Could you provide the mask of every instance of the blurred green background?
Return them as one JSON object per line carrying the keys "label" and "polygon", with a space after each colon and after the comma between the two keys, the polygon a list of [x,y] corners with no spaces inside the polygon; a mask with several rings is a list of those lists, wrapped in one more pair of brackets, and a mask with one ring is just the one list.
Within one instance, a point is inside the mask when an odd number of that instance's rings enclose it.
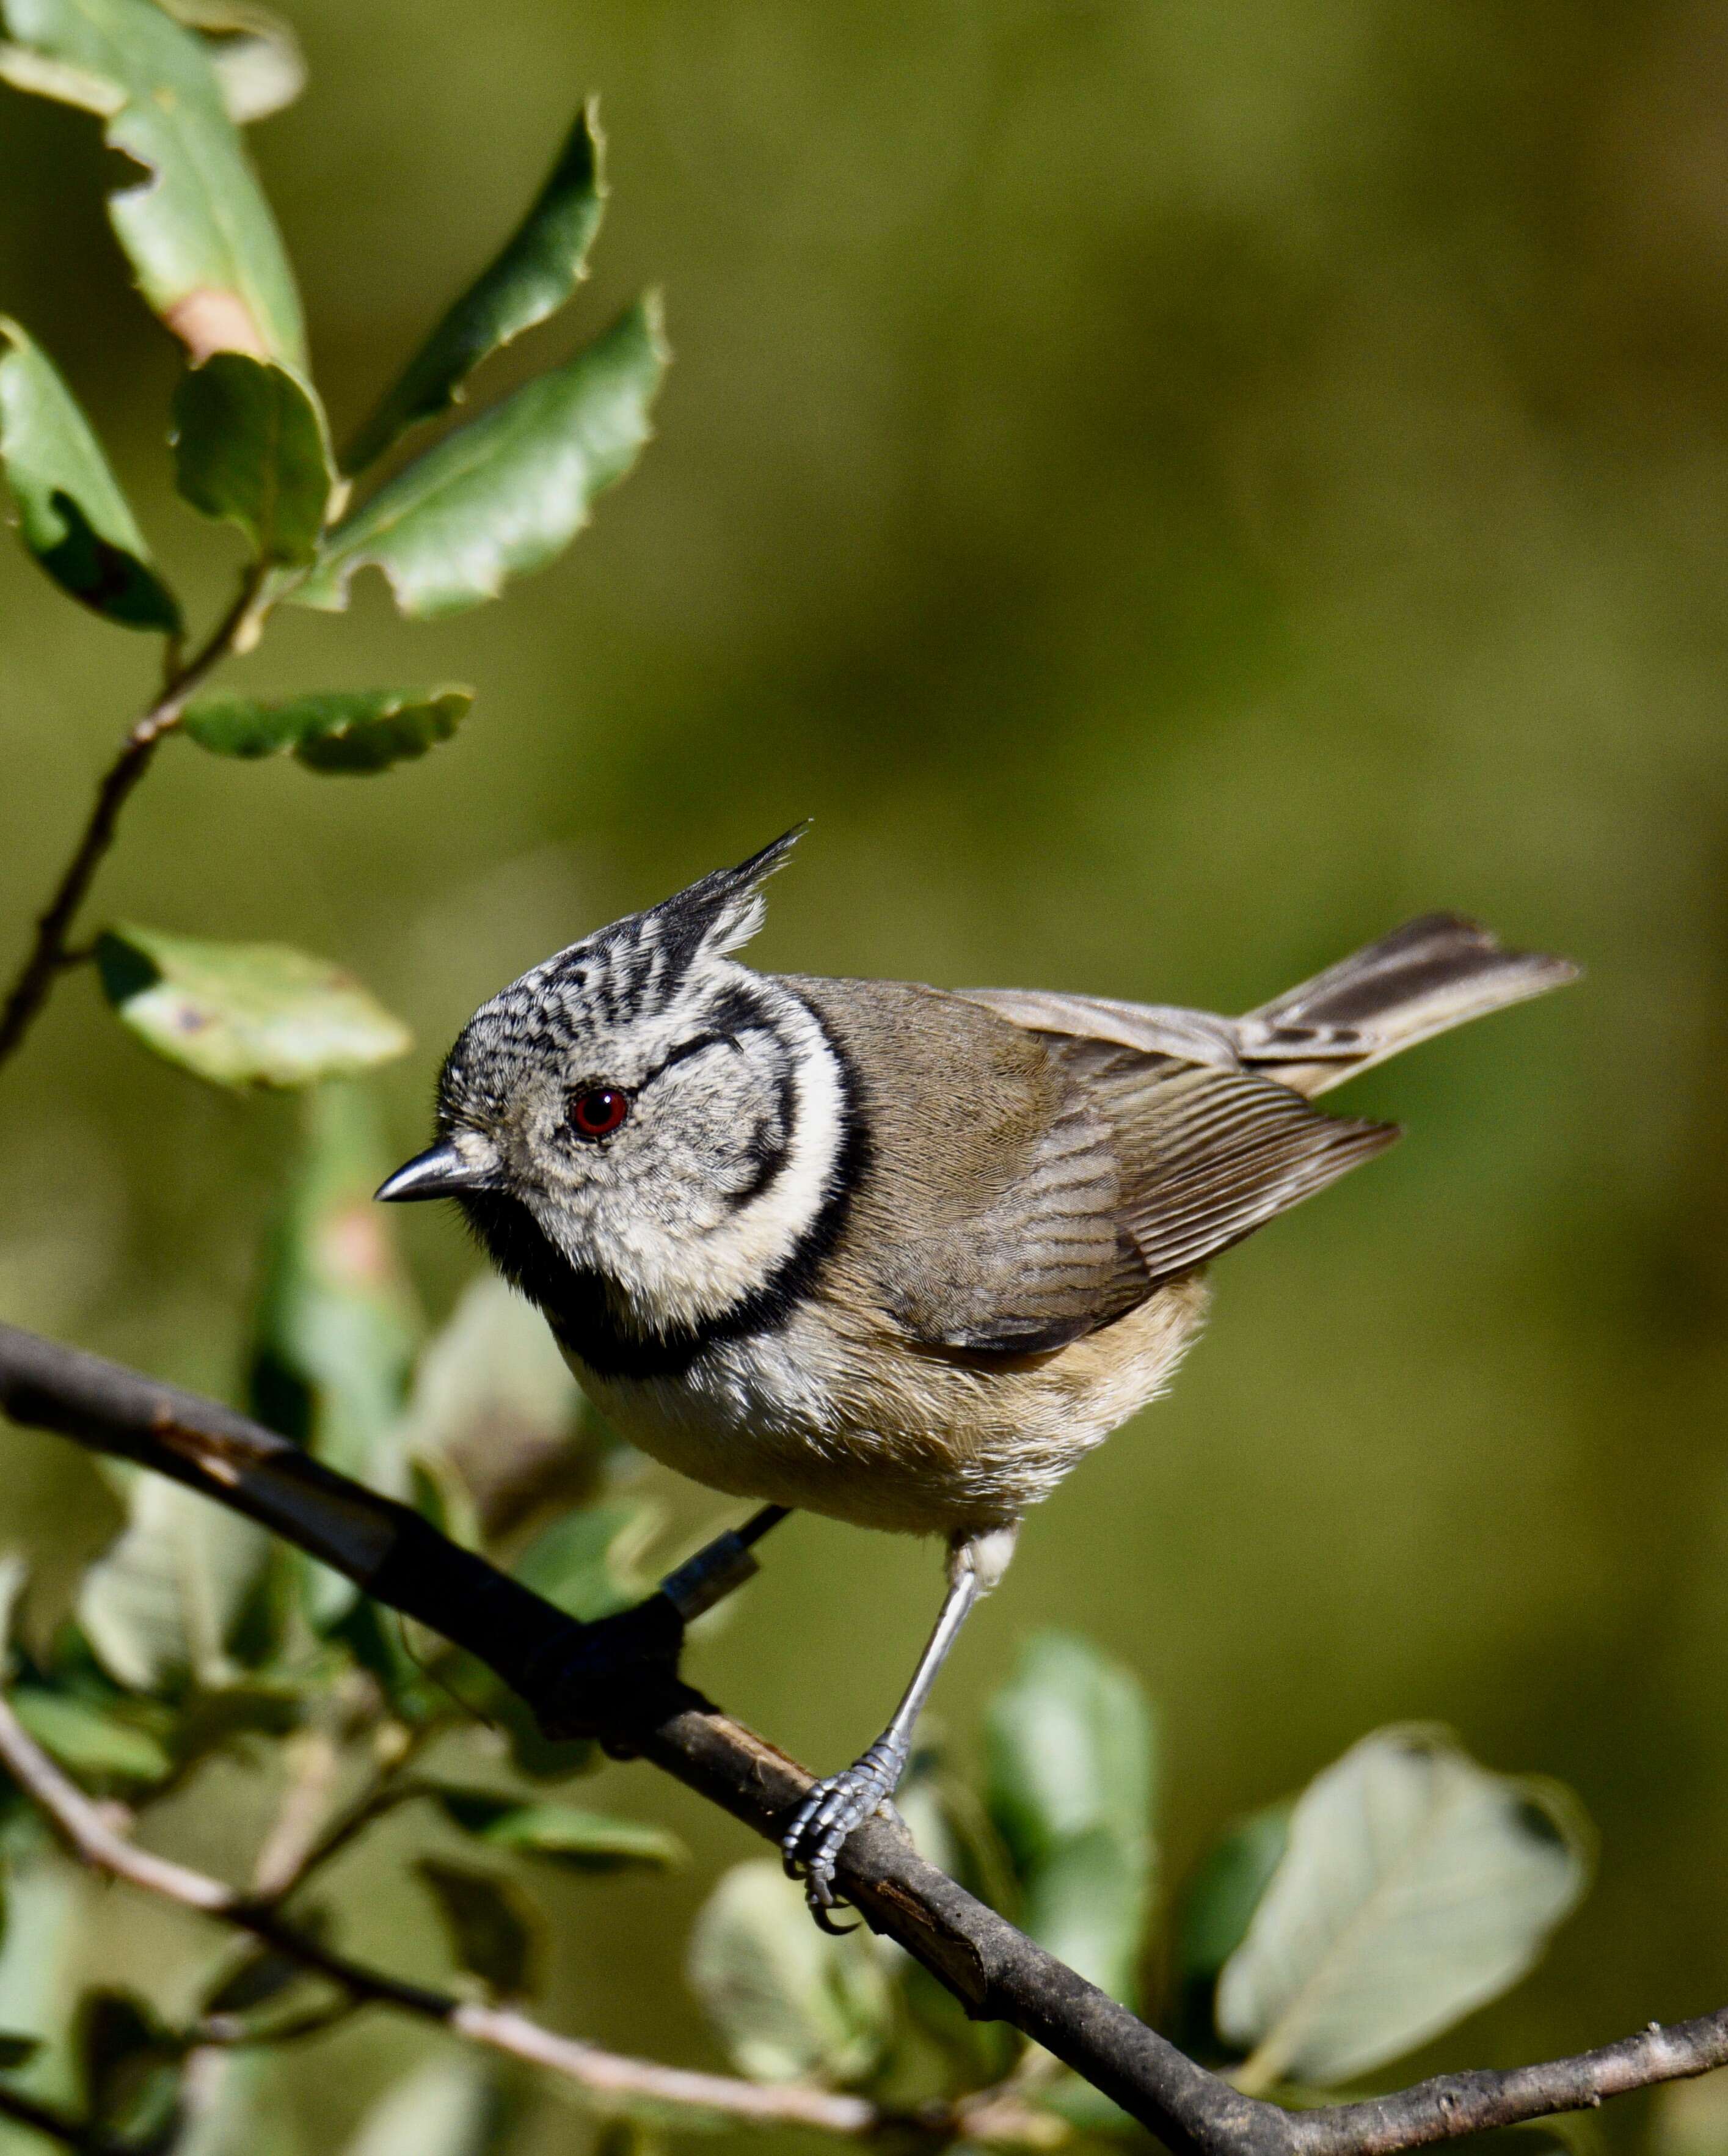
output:
{"label": "blurred green background", "polygon": [[[754,955],[764,965],[1247,1007],[1423,908],[1454,906],[1587,966],[1583,988],[1418,1051],[1340,1101],[1408,1124],[1403,1147],[1220,1264],[1216,1320],[1170,1398],[1084,1466],[1040,1514],[945,1678],[940,1712],[960,1742],[1031,1627],[1078,1626],[1138,1671],[1162,1707],[1168,1876],[1233,1812],[1296,1785],[1377,1722],[1444,1719],[1488,1762],[1570,1780],[1602,1830],[1600,1885],[1536,1977],[1418,2062],[1512,2063],[1721,2004],[1728,1989],[1728,1478],[1723,986],[1728,972],[1728,7],[1372,0],[1074,0],[587,1],[295,0],[312,88],[251,138],[304,284],[319,377],[341,435],[520,211],[582,93],[601,92],[613,194],[589,296],[476,385],[484,402],[659,283],[677,357],[644,462],[562,562],[490,609],[410,628],[367,577],[347,618],[286,614],[231,680],[262,690],[462,678],[480,701],[456,744],[372,784],[168,754],[136,803],[96,909],[181,930],[294,941],[351,963],[418,1036],[383,1086],[398,1148],[420,1145],[440,1053],[474,1004],[546,951],[813,816]],[[295,1135],[293,1104],[217,1097],[137,1050],[77,978],[0,1086],[0,1313],[197,1384],[233,1390],[259,1235]],[[171,574],[213,609],[227,591],[225,547],[173,501],[162,433],[177,357],[133,296],[102,216],[97,129],[80,116],[0,92],[0,301],[43,338],[101,424]],[[939,1589],[934,1550],[801,1519],[693,1667],[715,1696],[822,1768],[852,1757],[892,1702]],[[150,645],[81,616],[13,549],[0,554],[0,918],[18,942],[154,662]],[[701,1858],[679,1881],[561,1887],[557,2024],[677,2061],[716,2059],[679,1975],[688,1917],[745,1836],[644,1769],[608,1768],[597,1800],[674,1822]],[[49,1440],[6,1434],[3,1513],[68,1549],[105,1531],[90,1471]],[[428,1301],[441,1312],[475,1264],[454,1221],[427,1209],[401,1224]],[[369,2028],[335,2045],[334,2122],[419,2041]],[[110,1897],[115,1960],[159,1956],[177,1921]]]}

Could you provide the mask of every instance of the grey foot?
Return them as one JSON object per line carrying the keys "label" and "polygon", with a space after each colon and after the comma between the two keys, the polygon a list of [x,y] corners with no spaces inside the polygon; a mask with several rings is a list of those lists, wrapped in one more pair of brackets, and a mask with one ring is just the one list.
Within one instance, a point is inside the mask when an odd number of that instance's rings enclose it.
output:
{"label": "grey foot", "polygon": [[787,1876],[805,1880],[806,1902],[820,1928],[832,1933],[839,1931],[828,1914],[838,1902],[833,1884],[836,1857],[851,1830],[887,1805],[906,1767],[906,1746],[886,1738],[879,1740],[850,1768],[817,1782],[782,1836],[781,1848]]}

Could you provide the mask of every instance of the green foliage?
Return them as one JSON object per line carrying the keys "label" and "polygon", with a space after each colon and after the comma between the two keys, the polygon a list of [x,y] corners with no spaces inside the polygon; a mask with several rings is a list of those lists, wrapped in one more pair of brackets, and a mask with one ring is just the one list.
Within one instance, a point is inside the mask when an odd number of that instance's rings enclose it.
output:
{"label": "green foliage", "polygon": [[989,1810],[1012,1856],[1023,1888],[1022,1921],[1033,1937],[1113,1996],[1131,1999],[1152,1897],[1153,1730],[1144,1696],[1132,1676],[1078,1636],[1049,1631],[1027,1642],[1013,1678],[993,1699],[986,1719]]}
{"label": "green foliage", "polygon": [[1326,2087],[1396,2057],[1510,1986],[1533,1964],[1554,1928],[1577,1905],[1590,1877],[1590,1837],[1573,1799],[1552,1784],[1486,1773],[1438,1732],[1413,1728],[1386,1730],[1364,1739],[1305,1790],[1290,1815],[1287,1846],[1218,1982],[1219,2033],[1249,2057],[1238,2079],[1257,2087],[1287,2079]]}
{"label": "green foliage", "polygon": [[187,709],[182,728],[199,746],[213,753],[250,761],[289,752],[308,769],[327,774],[374,774],[452,738],[473,701],[472,691],[457,685],[424,690],[384,690],[305,695],[273,701],[229,697],[205,699]]}
{"label": "green foliage", "polygon": [[99,1988],[86,1994],[79,2005],[74,2034],[88,2113],[95,2125],[115,2136],[144,2143],[162,2131],[175,2114],[184,2043],[159,2020],[149,2003],[128,1992]]}
{"label": "green foliage", "polygon": [[675,1836],[659,1828],[561,1804],[521,1801],[490,1791],[430,1779],[420,1784],[452,1822],[479,1842],[494,1849],[541,1857],[579,1871],[602,1874],[633,1868],[663,1871],[679,1867],[688,1861],[688,1853]]}
{"label": "green foliage", "polygon": [[232,351],[217,352],[184,375],[172,400],[172,431],[177,488],[184,498],[205,516],[233,523],[244,533],[257,562],[276,567],[310,563],[322,531],[334,478],[324,416],[315,398],[301,381],[283,367]]}
{"label": "green foliage", "polygon": [[490,2146],[498,2099],[485,2070],[473,2059],[454,2055],[432,2061],[391,2089],[368,2114],[344,2156],[479,2156]]}
{"label": "green foliage", "polygon": [[126,626],[173,634],[181,625],[177,603],[153,570],[146,542],[91,428],[60,375],[18,324],[0,316],[0,333],[12,346],[0,359],[0,450],[24,544],[49,576],[73,597],[111,621]]}
{"label": "green foliage", "polygon": [[297,603],[331,611],[346,608],[350,578],[364,565],[382,570],[405,616],[424,619],[454,613],[498,596],[509,577],[545,567],[587,522],[594,497],[626,475],[649,435],[649,410],[667,363],[656,302],[644,300],[577,357],[528,384],[397,473],[331,533],[312,574],[290,594]]}
{"label": "green foliage", "polygon": [[357,433],[341,461],[346,472],[361,472],[414,424],[437,416],[461,398],[466,377],[487,357],[563,305],[587,274],[587,255],[599,228],[605,192],[602,174],[602,141],[592,103],[578,117],[539,196],[500,254],[448,311]]}
{"label": "green foliage", "polygon": [[297,293],[276,227],[225,105],[222,85],[203,41],[149,0],[4,0],[4,22],[14,44],[0,53],[0,74],[15,86],[82,107],[103,118],[106,141],[145,171],[109,197],[110,216],[146,300],[197,359],[220,351],[244,352],[300,371],[305,364],[305,336]]}
{"label": "green foliage", "polygon": [[[167,1779],[175,1763],[164,1745],[149,1729],[103,1710],[74,1693],[34,1686],[20,1687],[12,1695],[12,1705],[27,1731],[49,1755],[81,1780],[146,1785]],[[128,1638],[121,1648],[123,1659],[129,1650],[136,1656],[136,1666],[144,1669],[144,1688],[152,1688],[156,1672],[144,1660],[141,1644]]]}
{"label": "green foliage", "polygon": [[298,1089],[367,1070],[403,1054],[412,1043],[405,1028],[341,967],[283,946],[222,943],[127,924],[105,932],[95,953],[103,988],[122,1022],[153,1051],[193,1074],[223,1086]]}
{"label": "green foliage", "polygon": [[423,1856],[414,1868],[434,1900],[459,1967],[481,1981],[490,1992],[505,1999],[527,1995],[538,1989],[545,1956],[545,1926],[539,1911],[518,1883],[505,1873],[438,1857]]}
{"label": "green foliage", "polygon": [[1202,2051],[1215,2050],[1215,1990],[1219,1974],[1243,1938],[1258,1904],[1288,1846],[1291,1805],[1282,1804],[1264,1808],[1228,1830],[1213,1847],[1187,1884],[1181,1902],[1173,1942],[1173,1983],[1178,2030],[1187,2049]]}

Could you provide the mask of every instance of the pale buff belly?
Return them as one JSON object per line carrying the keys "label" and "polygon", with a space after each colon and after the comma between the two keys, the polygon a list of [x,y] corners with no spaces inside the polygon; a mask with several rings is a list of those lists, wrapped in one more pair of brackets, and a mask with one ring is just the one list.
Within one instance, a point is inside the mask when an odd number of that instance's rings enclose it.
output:
{"label": "pale buff belly", "polygon": [[813,1305],[777,1334],[716,1347],[678,1379],[601,1378],[572,1356],[570,1367],[596,1404],[633,1444],[679,1473],[728,1494],[818,1512],[854,1524],[910,1533],[967,1534],[1013,1524],[1075,1464],[1159,1392],[1203,1322],[1208,1294],[1195,1277],[1173,1283],[1116,1323],[1053,1354],[991,1364],[925,1353],[881,1332],[865,1337]]}

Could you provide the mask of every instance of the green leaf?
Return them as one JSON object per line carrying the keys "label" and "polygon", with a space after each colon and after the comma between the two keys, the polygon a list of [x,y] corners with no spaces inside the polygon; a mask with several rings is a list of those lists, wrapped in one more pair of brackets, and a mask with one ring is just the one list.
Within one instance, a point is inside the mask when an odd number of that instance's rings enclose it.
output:
{"label": "green leaf", "polygon": [[72,1695],[38,1687],[21,1687],[10,1695],[12,1705],[28,1732],[60,1764],[79,1778],[149,1784],[164,1780],[172,1770],[173,1760],[157,1738],[143,1728],[107,1714]]}
{"label": "green leaf", "polygon": [[479,2061],[460,2055],[438,2056],[388,2090],[367,2114],[345,2156],[481,2156],[494,2143],[493,2126],[499,2104],[489,2076]]}
{"label": "green leaf", "polygon": [[526,1803],[489,1791],[434,1780],[422,1785],[455,1825],[490,1847],[546,1858],[584,1872],[607,1873],[629,1868],[671,1869],[688,1862],[688,1853],[675,1835],[652,1825],[557,1803]]}
{"label": "green leaf", "polygon": [[1134,1676],[1076,1635],[1046,1631],[1028,1642],[1012,1678],[991,1702],[985,1717],[988,1807],[1023,1883],[1022,1924],[1038,1943],[1120,1999],[1131,1997],[1152,1898],[1152,1732],[1149,1708]]}
{"label": "green leaf", "polygon": [[1218,2029],[1227,2041],[1251,2054],[1236,2078],[1243,2088],[1259,2089],[1286,2079],[1321,2087],[1367,2071],[1406,2051],[1508,1988],[1534,1964],[1553,1929],[1582,1898],[1590,1872],[1590,1832],[1572,1796],[1552,1784],[1490,1774],[1433,1729],[1388,1728],[1361,1741],[1305,1790],[1290,1816],[1288,1847],[1218,1984]]}
{"label": "green leaf", "polygon": [[436,416],[461,399],[464,381],[485,359],[563,305],[587,274],[587,257],[601,220],[605,191],[602,173],[602,142],[592,102],[578,117],[547,180],[523,221],[497,257],[445,315],[355,436],[341,462],[346,473],[360,473],[417,423]]}
{"label": "green leaf", "polygon": [[262,1580],[271,1554],[269,1537],[262,1527],[164,1478],[140,1471],[129,1482],[129,1521],[119,1537],[85,1575],[77,1602],[77,1620],[99,1661],[117,1683],[143,1692],[177,1688],[190,1679],[215,1686],[232,1673],[228,1647]]}
{"label": "green leaf", "polygon": [[587,1496],[602,1470],[606,1442],[595,1422],[584,1420],[580,1394],[541,1312],[495,1276],[489,1272],[469,1282],[447,1323],[428,1344],[418,1365],[402,1442],[416,1458],[449,1464],[469,1496],[486,1540],[513,1534],[550,1511],[564,1510]]}
{"label": "green leaf", "polygon": [[452,613],[496,597],[509,576],[544,567],[587,524],[593,497],[627,473],[649,434],[649,410],[666,364],[656,304],[649,299],[633,308],[601,338],[561,367],[536,379],[405,467],[329,535],[310,577],[290,595],[300,604],[330,611],[346,608],[349,580],[363,566],[383,571],[403,614],[423,619]]}
{"label": "green leaf", "polygon": [[242,352],[223,350],[184,373],[173,397],[172,427],[177,482],[181,495],[203,515],[234,524],[244,533],[258,562],[288,567],[313,561],[335,480],[323,413],[310,390],[286,368]]}
{"label": "green leaf", "polygon": [[1191,2053],[1215,2046],[1214,1994],[1218,1974],[1243,1939],[1254,1912],[1288,1845],[1291,1805],[1283,1803],[1263,1809],[1230,1828],[1203,1858],[1184,1892],[1175,1930],[1172,1979],[1181,2027],[1178,2039]]}
{"label": "green leaf", "polygon": [[20,1816],[10,1824],[5,1838],[4,1859],[7,1878],[3,1948],[0,1948],[0,2024],[15,2041],[35,2038],[42,2047],[34,2059],[23,2063],[16,2085],[54,2100],[73,2094],[66,2087],[64,2045],[93,1917],[93,1881],[49,1841],[47,1831],[34,1818]]}
{"label": "green leaf", "polygon": [[43,2049],[43,2040],[38,2037],[0,2030],[0,2071],[11,2071],[31,2062]]}
{"label": "green leaf", "polygon": [[144,168],[144,176],[109,196],[110,216],[146,299],[197,360],[222,350],[246,352],[304,372],[306,353],[299,301],[277,228],[228,111],[216,69],[202,38],[148,0],[0,0],[13,46],[0,50],[0,75],[19,88],[81,106],[103,117],[107,143]]}
{"label": "green leaf", "polygon": [[591,1507],[560,1520],[535,1539],[511,1568],[517,1578],[569,1614],[588,1622],[626,1606],[647,1591],[649,1583],[637,1571],[634,1561],[658,1527],[658,1514],[644,1504],[620,1502]]}
{"label": "green leaf", "polygon": [[185,2083],[187,2116],[172,2138],[172,2156],[298,2156],[302,2146],[277,2060],[261,2050],[223,2051],[213,2046],[200,2050],[190,2061]]}
{"label": "green leaf", "polygon": [[492,1993],[505,1998],[525,1996],[537,1989],[543,1954],[544,1926],[538,1910],[515,1881],[501,1874],[428,1856],[418,1860],[414,1868],[435,1899],[459,1966],[481,1979]]}
{"label": "green leaf", "polygon": [[371,1101],[358,1087],[323,1087],[306,1098],[304,1146],[280,1216],[271,1235],[254,1321],[250,1387],[252,1404],[261,1419],[311,1449],[329,1465],[401,1497],[408,1486],[394,1436],[420,1327],[419,1313],[391,1236],[388,1213],[374,1204],[371,1194],[390,1163]]}
{"label": "green leaf", "polygon": [[172,634],[180,628],[178,604],[153,571],[146,543],[90,427],[67,386],[46,357],[15,321],[0,316],[0,333],[12,347],[0,357],[0,448],[23,543],[49,575],[74,598],[120,625]]}
{"label": "green leaf", "polygon": [[306,68],[295,33],[285,20],[249,0],[159,0],[175,20],[203,35],[228,116],[238,126],[267,117],[295,100],[305,86]]}
{"label": "green leaf", "polygon": [[294,1089],[363,1071],[400,1055],[412,1045],[408,1031],[343,968],[286,947],[216,942],[126,924],[102,934],[95,953],[103,987],[122,1022],[159,1055],[213,1084]]}
{"label": "green leaf", "polygon": [[183,2053],[181,2044],[143,1999],[120,1989],[97,1989],[87,1994],[80,2004],[75,2026],[75,2043],[82,2069],[86,2101],[93,2123],[114,2133],[145,2143],[163,2129],[176,2107]]}
{"label": "green leaf", "polygon": [[893,2013],[887,1976],[864,1933],[830,1938],[812,1925],[801,1891],[773,1861],[758,1859],[728,1870],[700,1913],[691,1935],[687,1963],[688,1979],[738,2070],[758,2082],[788,2082],[815,2077],[835,2083],[857,2082],[866,2076],[884,2052]]}
{"label": "green leaf", "polygon": [[473,701],[473,691],[464,687],[449,685],[428,690],[384,690],[308,694],[274,702],[233,698],[209,699],[188,708],[182,729],[201,747],[215,754],[253,760],[289,751],[309,769],[325,773],[370,774],[421,754],[452,737]]}

